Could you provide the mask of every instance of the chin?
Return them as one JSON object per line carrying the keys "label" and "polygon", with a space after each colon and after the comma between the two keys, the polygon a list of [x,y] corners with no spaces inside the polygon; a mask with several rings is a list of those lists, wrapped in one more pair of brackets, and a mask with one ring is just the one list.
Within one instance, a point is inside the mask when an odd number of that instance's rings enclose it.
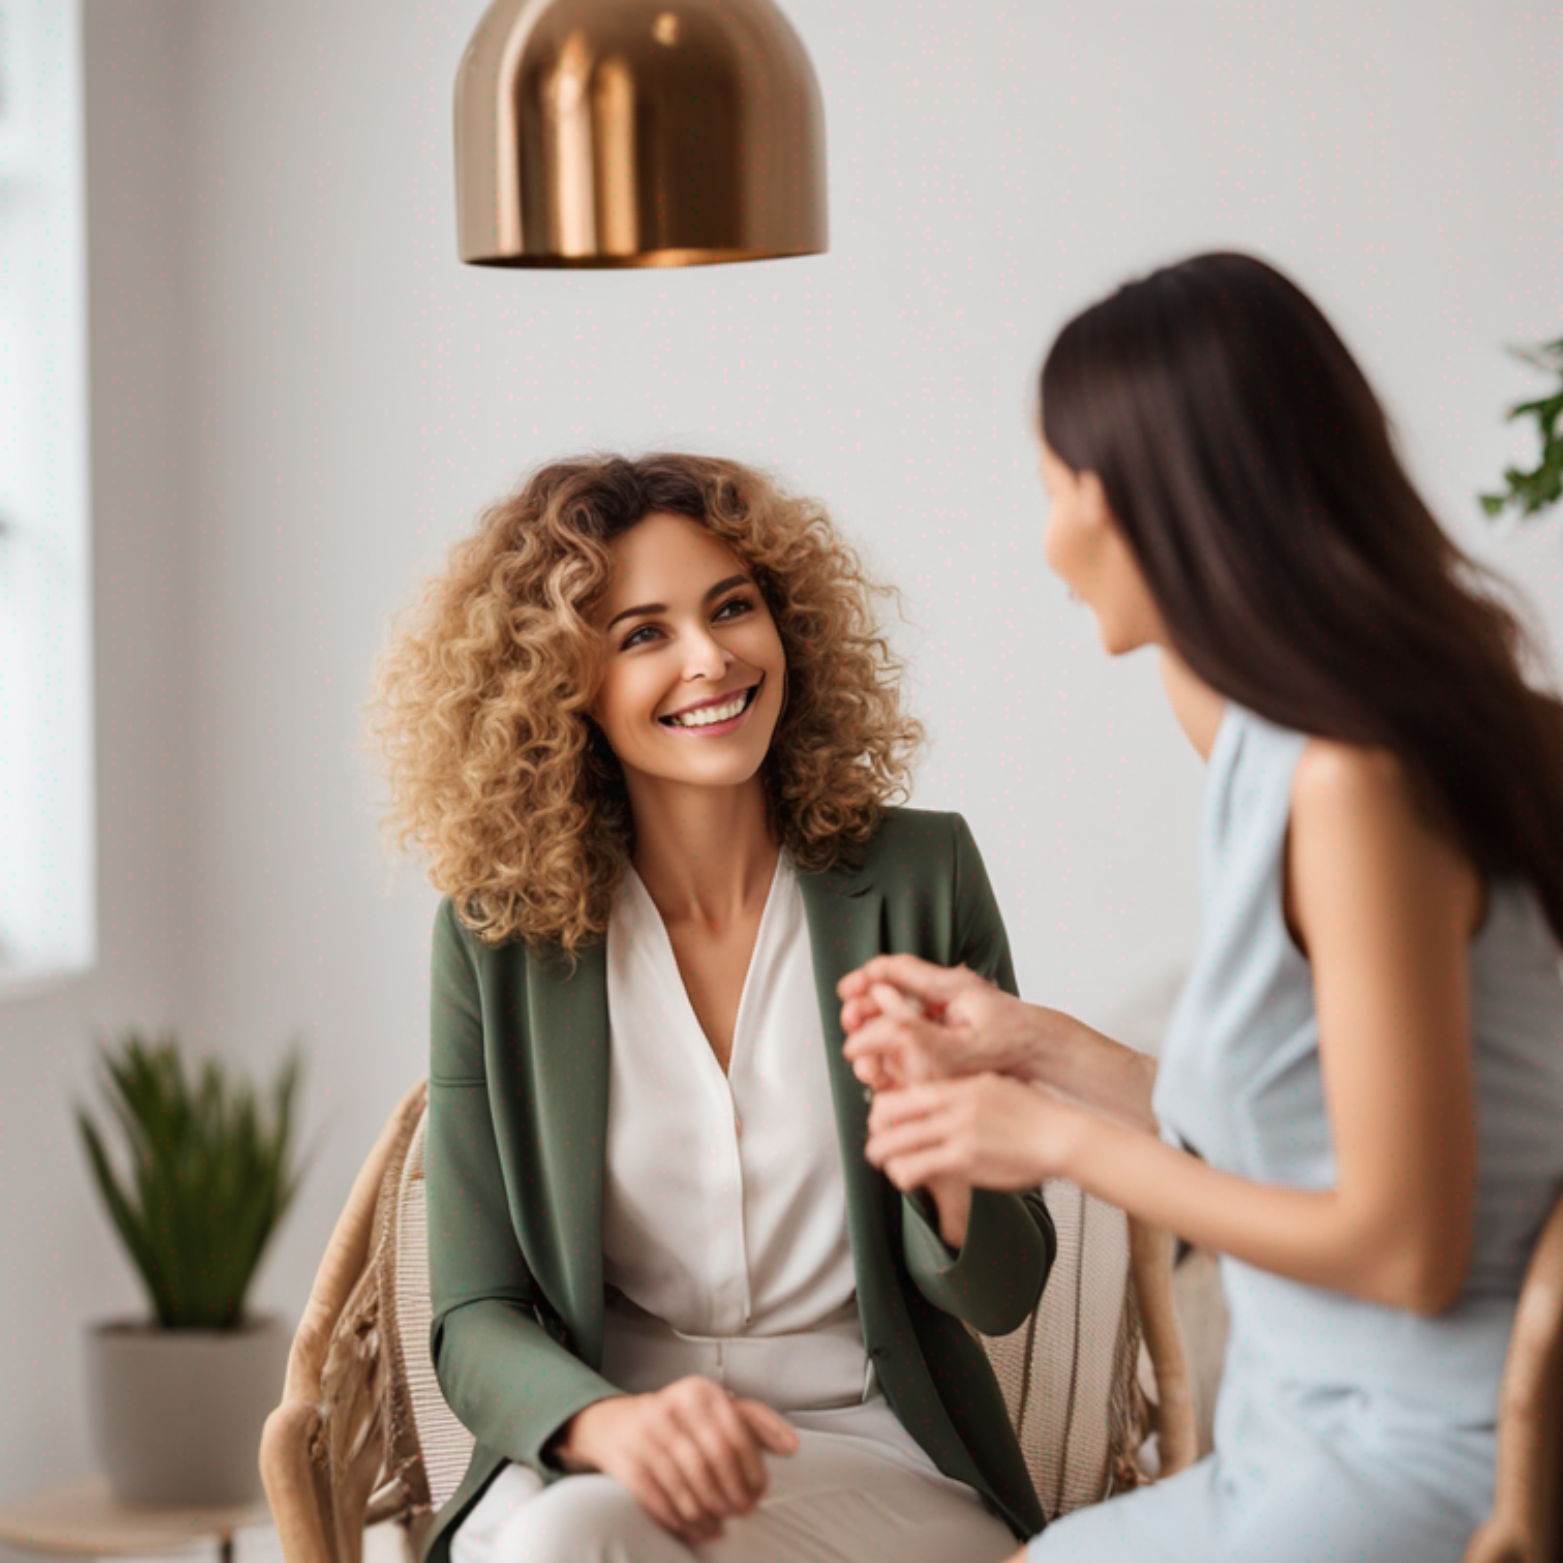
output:
{"label": "chin", "polygon": [[694,756],[690,762],[675,766],[663,773],[669,779],[692,785],[716,789],[740,787],[752,782],[759,774],[769,753],[770,742],[768,736],[766,744],[742,751],[710,756],[702,763]]}
{"label": "chin", "polygon": [[668,779],[678,781],[684,784],[712,790],[724,790],[740,788],[752,782],[759,773],[760,764],[749,767],[739,765],[715,767],[708,771],[698,773],[693,769]]}
{"label": "chin", "polygon": [[1144,631],[1142,627],[1110,624],[1099,617],[1098,624],[1100,638],[1104,651],[1110,656],[1115,658],[1135,651],[1153,643],[1154,637]]}

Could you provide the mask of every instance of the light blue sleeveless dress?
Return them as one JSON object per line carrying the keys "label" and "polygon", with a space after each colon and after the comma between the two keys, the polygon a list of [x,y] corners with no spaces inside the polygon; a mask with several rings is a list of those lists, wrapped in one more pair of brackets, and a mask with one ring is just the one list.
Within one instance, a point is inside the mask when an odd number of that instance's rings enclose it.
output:
{"label": "light blue sleeveless dress", "polygon": [[[1563,1177],[1563,982],[1553,939],[1533,893],[1516,881],[1496,881],[1469,953],[1479,1158],[1473,1250],[1467,1287],[1452,1310],[1431,1319],[1289,1280],[1224,1257],[1220,1269],[1232,1323],[1215,1420],[1215,1453],[1173,1478],[1059,1519],[1029,1545],[1029,1563],[1224,1563],[1442,1563],[1454,1563],[1492,1503],[1498,1384],[1524,1266]],[[1203,925],[1201,947],[1169,1027],[1152,1102],[1165,1139],[1194,1150],[1214,1166],[1257,1181],[1307,1188],[1333,1186],[1334,1160],[1321,1072],[1311,971],[1285,927],[1282,908],[1283,855],[1293,773],[1307,739],[1229,703],[1209,758],[1202,826]]]}

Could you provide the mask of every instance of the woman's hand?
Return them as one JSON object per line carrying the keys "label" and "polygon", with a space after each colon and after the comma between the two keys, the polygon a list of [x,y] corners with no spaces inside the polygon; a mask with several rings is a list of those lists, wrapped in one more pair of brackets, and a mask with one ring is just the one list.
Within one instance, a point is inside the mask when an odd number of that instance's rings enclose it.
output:
{"label": "woman's hand", "polygon": [[843,999],[842,1022],[850,1037],[844,1050],[860,1079],[877,1091],[918,1080],[987,1071],[1025,1078],[1034,1074],[1049,1015],[1056,1014],[1023,1003],[965,967],[942,968],[909,954],[879,956],[840,981],[837,994]]}
{"label": "woman's hand", "polygon": [[1156,1131],[1151,1105],[1156,1061],[1116,1042],[1062,1011],[1020,1001],[963,967],[948,969],[899,953],[873,959],[838,983],[847,1042],[843,1051],[860,1079],[877,1092],[923,1080],[989,1072],[1048,1087],[1070,1101],[1137,1129]]}
{"label": "woman's hand", "polygon": [[750,1511],[763,1493],[767,1482],[761,1451],[790,1456],[798,1448],[797,1434],[783,1416],[760,1401],[734,1396],[708,1378],[689,1375],[654,1393],[613,1397],[586,1406],[566,1423],[554,1449],[560,1463],[570,1471],[596,1470],[618,1478],[657,1522],[690,1547],[720,1536],[724,1518]]}
{"label": "woman's hand", "polygon": [[902,1190],[916,1189],[940,1178],[956,1177],[975,1187],[1011,1191],[1033,1188],[1049,1177],[1066,1176],[1081,1137],[1089,1131],[1090,1114],[1063,1101],[1048,1089],[1005,1077],[987,1073],[925,1082],[879,1092],[870,1111],[866,1156]]}

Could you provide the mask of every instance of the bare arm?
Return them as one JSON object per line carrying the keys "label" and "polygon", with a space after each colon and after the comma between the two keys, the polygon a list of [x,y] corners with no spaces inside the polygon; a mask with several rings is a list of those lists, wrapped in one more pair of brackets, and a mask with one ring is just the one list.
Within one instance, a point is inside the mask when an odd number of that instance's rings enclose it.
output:
{"label": "bare arm", "polygon": [[957,1167],[976,1184],[1027,1185],[1046,1175],[1064,1175],[1151,1223],[1275,1273],[1428,1314],[1450,1306],[1463,1286],[1470,1250],[1475,1159],[1467,949],[1482,901],[1480,879],[1461,853],[1423,821],[1396,761],[1344,746],[1314,743],[1298,768],[1288,852],[1294,919],[1313,967],[1325,1089],[1336,1154],[1336,1184],[1323,1192],[1265,1185],[1213,1168],[1138,1129],[1033,1086],[990,1075],[934,1082],[880,1094],[873,1111],[868,1154],[897,1180]]}
{"label": "bare arm", "polygon": [[1033,1006],[1038,1011],[1038,1044],[1030,1080],[1130,1127],[1156,1132],[1157,1124],[1150,1104],[1158,1067],[1155,1059],[1128,1047],[1061,1012]]}

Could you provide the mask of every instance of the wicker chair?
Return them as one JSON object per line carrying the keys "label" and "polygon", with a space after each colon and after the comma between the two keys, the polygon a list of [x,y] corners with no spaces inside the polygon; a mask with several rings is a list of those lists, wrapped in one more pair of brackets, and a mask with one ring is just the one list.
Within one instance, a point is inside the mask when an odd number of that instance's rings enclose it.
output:
{"label": "wicker chair", "polygon": [[1520,1300],[1500,1393],[1498,1455],[1493,1513],[1472,1538],[1464,1563],[1563,1563],[1563,1198],[1561,1194],[1544,1228],[1529,1265]]}
{"label": "wicker chair", "polygon": [[[444,1403],[428,1350],[431,1314],[427,1268],[423,1159],[425,1088],[420,1083],[400,1101],[362,1168],[327,1247],[290,1354],[284,1397],[265,1425],[260,1465],[286,1563],[361,1563],[364,1528],[387,1519],[400,1523],[410,1559],[418,1558],[432,1517],[463,1476],[474,1440]],[[1160,1472],[1178,1469],[1195,1458],[1195,1432],[1189,1375],[1172,1308],[1170,1238],[1127,1222],[1122,1213],[1060,1180],[1045,1189],[1060,1248],[1042,1304],[1023,1327],[1005,1338],[984,1338],[1045,1511],[1054,1516],[1148,1479],[1139,1459],[1151,1431]]]}

